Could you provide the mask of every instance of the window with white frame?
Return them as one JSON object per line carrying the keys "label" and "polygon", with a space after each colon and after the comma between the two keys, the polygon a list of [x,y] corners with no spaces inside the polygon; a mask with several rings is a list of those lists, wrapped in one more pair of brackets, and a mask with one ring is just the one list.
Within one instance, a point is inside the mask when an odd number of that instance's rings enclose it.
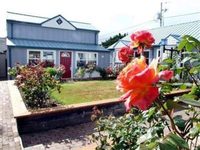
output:
{"label": "window with white frame", "polygon": [[[146,63],[149,64],[149,51],[144,51],[143,54],[144,55],[146,59]],[[135,51],[134,57],[140,57],[140,53],[139,55],[137,51]]]}
{"label": "window with white frame", "polygon": [[49,62],[55,64],[56,60],[55,62],[55,51],[39,50],[29,50],[28,53],[27,57],[28,61],[28,64],[33,65],[35,65],[39,63],[40,62]]}
{"label": "window with white frame", "polygon": [[82,67],[87,67],[87,65],[92,65],[90,64],[95,65],[97,65],[97,53],[87,52],[77,52],[76,55],[76,62],[77,68]]}

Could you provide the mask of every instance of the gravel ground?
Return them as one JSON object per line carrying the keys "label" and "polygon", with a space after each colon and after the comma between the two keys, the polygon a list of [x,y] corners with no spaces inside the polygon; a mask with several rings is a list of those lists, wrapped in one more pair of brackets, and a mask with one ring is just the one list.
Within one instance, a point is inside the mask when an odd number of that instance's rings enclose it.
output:
{"label": "gravel ground", "polygon": [[72,150],[85,149],[89,150],[91,149],[95,149],[95,144],[90,141],[89,137],[93,132],[94,127],[95,127],[94,123],[84,123],[86,124],[76,125],[76,126],[56,129],[43,132],[20,135],[23,143],[23,147],[28,150],[31,150],[35,149],[40,150],[38,149],[59,150]]}

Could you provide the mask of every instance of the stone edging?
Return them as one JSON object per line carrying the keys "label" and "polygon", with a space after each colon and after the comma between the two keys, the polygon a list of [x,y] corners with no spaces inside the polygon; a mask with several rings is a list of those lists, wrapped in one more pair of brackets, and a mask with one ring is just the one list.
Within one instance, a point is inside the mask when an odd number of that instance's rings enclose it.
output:
{"label": "stone edging", "polygon": [[11,81],[7,81],[8,85],[8,86],[10,93],[11,102],[13,110],[13,114],[15,118],[23,115],[29,115],[30,113],[27,109],[24,103],[20,93],[16,85],[14,85],[14,80],[9,80]]}

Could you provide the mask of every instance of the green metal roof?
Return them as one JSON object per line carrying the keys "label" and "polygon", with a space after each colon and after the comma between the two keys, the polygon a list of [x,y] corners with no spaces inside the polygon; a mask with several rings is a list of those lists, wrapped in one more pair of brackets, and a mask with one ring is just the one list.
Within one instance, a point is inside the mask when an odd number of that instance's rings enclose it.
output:
{"label": "green metal roof", "polygon": [[109,52],[109,51],[101,46],[92,44],[88,44],[74,43],[61,42],[51,41],[31,40],[17,39],[7,39],[7,46],[14,47],[18,47],[35,48],[51,49],[55,49],[59,50],[63,49],[68,50],[73,50],[90,51],[100,51]]}
{"label": "green metal roof", "polygon": [[[147,30],[148,31],[152,33],[155,39],[155,44],[153,45],[160,45],[158,44],[162,41],[160,40],[163,39],[170,35],[177,36],[177,37],[179,36],[190,35],[194,37],[199,40],[200,40],[200,20],[196,21],[190,22],[179,24],[173,25],[161,27]],[[129,34],[121,40],[130,41],[130,36]]]}

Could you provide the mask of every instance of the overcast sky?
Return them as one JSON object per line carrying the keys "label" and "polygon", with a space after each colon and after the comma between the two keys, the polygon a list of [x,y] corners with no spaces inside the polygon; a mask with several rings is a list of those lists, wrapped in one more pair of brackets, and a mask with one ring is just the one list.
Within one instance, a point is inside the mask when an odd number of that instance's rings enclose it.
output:
{"label": "overcast sky", "polygon": [[[0,19],[0,37],[6,36],[6,28],[5,24],[6,16],[6,11],[9,11],[34,15],[48,17],[52,17],[60,14],[68,20],[87,22],[92,24],[101,31],[99,36],[108,36],[110,33],[124,31],[123,29],[151,20],[156,19],[156,15],[160,10],[160,6],[161,0],[1,0]],[[165,0],[164,7],[168,9],[164,16],[178,15],[196,12],[200,12],[200,0]],[[178,23],[177,18],[174,23]],[[147,25],[151,26],[150,21]],[[157,25],[159,24],[157,21]]]}

